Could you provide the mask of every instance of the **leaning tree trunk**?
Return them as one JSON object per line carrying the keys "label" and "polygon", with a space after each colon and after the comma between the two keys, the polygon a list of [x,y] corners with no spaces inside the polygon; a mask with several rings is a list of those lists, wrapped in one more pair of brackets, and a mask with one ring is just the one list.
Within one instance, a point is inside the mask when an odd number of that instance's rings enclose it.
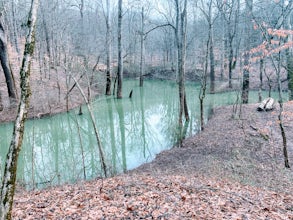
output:
{"label": "leaning tree trunk", "polygon": [[13,99],[16,99],[16,94],[13,79],[12,73],[10,68],[9,63],[7,47],[7,40],[5,31],[1,18],[0,21],[0,56],[1,66],[2,66],[6,81],[7,88],[9,97],[13,102]]}
{"label": "leaning tree trunk", "polygon": [[106,160],[104,155],[104,151],[102,145],[101,140],[96,123],[95,117],[93,113],[91,104],[90,100],[90,96],[88,99],[79,84],[77,80],[72,76],[71,76],[85,101],[90,117],[94,131],[96,138],[96,142],[97,140],[99,154],[101,162],[101,167],[105,177],[107,177],[107,167]]}
{"label": "leaning tree trunk", "polygon": [[30,12],[29,17],[27,24],[29,31],[28,35],[27,35],[22,65],[20,72],[21,82],[20,81],[21,90],[21,94],[17,117],[15,121],[14,126],[13,134],[6,160],[6,161],[1,191],[1,202],[0,213],[1,219],[11,219],[12,206],[15,188],[16,177],[17,169],[17,164],[19,153],[21,149],[24,131],[24,123],[27,117],[27,112],[29,105],[29,98],[31,93],[30,88],[29,78],[30,74],[30,69],[32,57],[34,51],[35,39],[35,25],[37,16],[38,0],[32,0]]}

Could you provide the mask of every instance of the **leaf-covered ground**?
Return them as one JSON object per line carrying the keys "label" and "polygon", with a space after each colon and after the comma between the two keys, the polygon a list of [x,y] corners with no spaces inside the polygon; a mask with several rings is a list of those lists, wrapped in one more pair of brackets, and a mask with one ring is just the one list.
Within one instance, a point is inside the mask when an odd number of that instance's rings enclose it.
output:
{"label": "leaf-covered ground", "polygon": [[[13,215],[14,219],[287,219],[293,219],[293,170],[284,168],[281,138],[277,119],[278,109],[271,112],[256,112],[256,105],[243,106],[241,115],[239,119],[232,118],[232,107],[225,107],[217,109],[203,132],[186,140],[181,148],[175,148],[163,152],[153,161],[125,174],[116,177],[50,188],[38,191],[26,192],[19,190],[16,194]],[[286,103],[285,108],[284,120],[291,166],[293,166],[293,136],[292,132],[293,124],[293,107],[292,103]]]}
{"label": "leaf-covered ground", "polygon": [[164,175],[156,176],[143,174],[137,175],[121,176],[104,180],[93,181],[70,186],[68,185],[41,191],[32,192],[23,194],[17,194],[14,211],[14,218],[23,219],[288,219],[293,218],[293,196],[288,194],[265,191],[260,189],[226,181],[217,181],[196,175],[186,177],[182,175]]}

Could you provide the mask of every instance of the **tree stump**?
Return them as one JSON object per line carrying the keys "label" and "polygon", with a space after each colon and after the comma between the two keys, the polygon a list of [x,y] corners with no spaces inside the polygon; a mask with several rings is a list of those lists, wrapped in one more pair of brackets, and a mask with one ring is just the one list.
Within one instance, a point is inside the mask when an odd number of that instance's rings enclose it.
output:
{"label": "tree stump", "polygon": [[269,111],[274,109],[275,100],[273,98],[269,97],[269,98],[264,99],[259,105],[257,109],[259,111]]}

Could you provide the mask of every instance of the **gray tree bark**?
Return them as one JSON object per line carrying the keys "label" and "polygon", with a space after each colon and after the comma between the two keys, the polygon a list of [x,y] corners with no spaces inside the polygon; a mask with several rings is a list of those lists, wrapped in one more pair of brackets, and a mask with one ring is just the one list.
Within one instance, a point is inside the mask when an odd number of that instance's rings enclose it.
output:
{"label": "gray tree bark", "polygon": [[209,53],[210,57],[210,93],[215,93],[215,66],[214,49],[213,32],[213,27],[211,23],[210,30],[210,45],[209,49],[210,55]]}
{"label": "gray tree bark", "polygon": [[4,220],[5,219],[11,219],[12,206],[15,188],[16,175],[17,171],[17,164],[19,153],[21,149],[24,131],[24,124],[27,117],[27,112],[29,105],[29,98],[31,93],[30,88],[30,81],[29,81],[31,61],[34,50],[35,40],[35,27],[37,16],[38,0],[32,0],[31,7],[27,24],[29,32],[26,38],[26,42],[25,47],[22,65],[20,72],[21,82],[20,84],[21,88],[21,94],[17,117],[15,121],[14,126],[12,138],[9,149],[6,159],[5,167],[3,179],[1,190],[1,197],[0,218]]}
{"label": "gray tree bark", "polygon": [[234,52],[233,45],[237,31],[238,22],[239,20],[240,2],[239,0],[231,1],[223,1],[217,0],[217,3],[219,11],[221,12],[222,18],[225,24],[225,37],[224,41],[225,47],[225,55],[227,55],[228,61],[228,76],[229,88],[233,88],[232,81],[233,70],[236,64],[236,58],[234,61]]}
{"label": "gray tree bark", "polygon": [[[288,48],[286,51],[287,65],[287,72],[288,84],[289,96],[289,100],[293,100],[293,50],[292,48]],[[288,30],[292,30],[291,19],[292,15],[292,11],[291,11],[288,16],[286,20],[285,27]],[[292,42],[293,40],[293,39],[292,35],[289,35],[286,40],[288,42]]]}
{"label": "gray tree bark", "polygon": [[[96,123],[95,117],[93,112],[92,110],[92,106],[90,100],[90,98],[88,99],[80,86],[77,80],[72,76],[71,76],[79,90],[84,99],[88,110],[90,115],[90,117],[95,134],[97,143],[98,144],[98,148],[102,170],[104,174],[105,177],[107,177],[107,166],[104,154],[104,152],[100,137]],[[89,81],[88,82],[89,84]]]}
{"label": "gray tree bark", "polygon": [[141,46],[140,57],[140,81],[139,86],[142,87],[143,85],[144,68],[144,64],[145,58],[144,60],[145,54],[145,37],[144,30],[145,22],[144,7],[142,7],[141,16],[141,25],[140,42]]}
{"label": "gray tree bark", "polygon": [[111,33],[110,16],[110,2],[111,1],[107,0],[106,5],[106,13],[105,17],[106,23],[106,57],[107,55],[106,62],[107,67],[106,72],[106,93],[104,94],[109,95],[111,95],[111,57]]}
{"label": "gray tree bark", "polygon": [[242,103],[248,103],[249,93],[249,73],[250,75],[249,69],[250,49],[250,26],[251,22],[250,21],[251,17],[253,0],[246,0],[245,3],[246,3],[245,10],[245,37],[244,41],[246,48],[245,47],[246,50],[244,54],[244,61],[243,76],[242,95]]}
{"label": "gray tree bark", "polygon": [[117,89],[117,98],[122,98],[122,88],[123,70],[123,65],[122,48],[122,0],[119,0],[118,5],[118,65],[117,76],[118,80]]}
{"label": "gray tree bark", "polygon": [[208,49],[207,54],[209,54],[210,68],[210,93],[212,93],[212,95],[215,91],[215,64],[214,51],[213,32],[213,27],[214,19],[211,17],[213,16],[212,7],[213,1],[211,1],[207,4],[208,8],[208,12],[207,10],[206,12],[204,8],[205,2],[202,2],[202,8],[200,8],[200,9],[204,15],[208,23]]}
{"label": "gray tree bark", "polygon": [[11,0],[11,3],[12,17],[13,32],[14,42],[15,48],[18,55],[18,60],[19,58],[20,52],[18,40],[17,28],[16,19],[15,13],[16,13],[15,7],[15,3],[14,0]]}
{"label": "gray tree bark", "polygon": [[186,34],[187,12],[187,0],[184,0],[184,3],[182,11],[181,9],[179,0],[175,0],[176,12],[176,25],[175,30],[177,49],[177,65],[179,81],[179,123],[180,127],[182,127],[182,123],[183,113],[184,113],[186,121],[189,121],[188,107],[187,106],[185,88],[185,71],[186,43]]}
{"label": "gray tree bark", "polygon": [[260,73],[259,80],[260,78],[259,90],[259,94],[258,92],[259,98],[259,102],[263,101],[262,100],[262,97],[263,83],[264,65],[264,59],[261,59],[260,62]]}
{"label": "gray tree bark", "polygon": [[0,60],[1,64],[5,77],[8,93],[10,100],[13,101],[16,99],[16,95],[13,77],[12,74],[9,63],[7,45],[7,39],[6,34],[3,23],[2,19],[0,17]]}
{"label": "gray tree bark", "polygon": [[40,9],[42,16],[42,23],[44,31],[46,44],[46,49],[49,60],[49,65],[51,65],[51,45],[50,36],[47,23],[46,18],[45,10],[44,6],[45,7],[42,3],[41,1],[40,4]]}

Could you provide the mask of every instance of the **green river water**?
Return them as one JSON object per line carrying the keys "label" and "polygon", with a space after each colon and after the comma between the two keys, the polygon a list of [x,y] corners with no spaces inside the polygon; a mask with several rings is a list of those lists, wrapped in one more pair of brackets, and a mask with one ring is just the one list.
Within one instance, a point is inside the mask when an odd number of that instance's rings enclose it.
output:
{"label": "green river water", "polygon": [[[163,81],[145,81],[143,89],[138,86],[138,81],[131,80],[123,82],[124,98],[119,100],[112,97],[99,97],[92,103],[97,125],[111,174],[119,173],[139,166],[154,159],[156,154],[175,145],[177,141],[178,105],[178,88],[176,83]],[[43,187],[86,179],[92,179],[102,175],[96,140],[90,119],[84,106],[84,114],[79,117],[77,110],[37,120],[30,120],[26,122],[23,147],[20,155],[18,169],[18,182],[28,188],[37,187]],[[191,120],[186,128],[186,137],[195,134],[199,129],[199,104],[198,95],[200,86],[189,82],[186,86],[187,97]],[[205,117],[213,107],[235,103],[237,92],[207,95],[205,102]],[[2,164],[1,169],[3,173],[3,165],[11,138],[12,130],[12,123],[0,125],[0,153]],[[250,102],[257,102],[257,92],[250,92]],[[128,94],[133,89],[132,99],[128,99]]]}

